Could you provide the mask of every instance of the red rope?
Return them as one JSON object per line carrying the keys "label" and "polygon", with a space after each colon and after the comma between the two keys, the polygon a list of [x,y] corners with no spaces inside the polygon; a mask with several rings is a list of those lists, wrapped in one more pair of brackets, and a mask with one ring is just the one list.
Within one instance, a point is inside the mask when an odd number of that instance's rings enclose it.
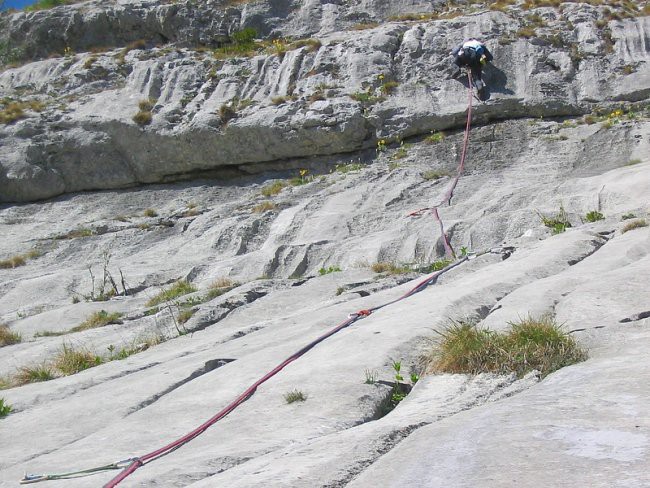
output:
{"label": "red rope", "polygon": [[464,170],[465,163],[469,141],[469,136],[471,128],[473,90],[473,82],[470,69],[467,70],[468,82],[468,102],[467,117],[462,151],[460,161],[457,169],[457,173],[440,203],[432,207],[426,207],[409,213],[408,216],[420,216],[423,212],[430,210],[434,218],[438,222],[440,229],[446,255],[455,257],[455,253],[452,248],[444,229],[444,225],[438,213],[438,208],[444,204],[450,204],[456,186]]}

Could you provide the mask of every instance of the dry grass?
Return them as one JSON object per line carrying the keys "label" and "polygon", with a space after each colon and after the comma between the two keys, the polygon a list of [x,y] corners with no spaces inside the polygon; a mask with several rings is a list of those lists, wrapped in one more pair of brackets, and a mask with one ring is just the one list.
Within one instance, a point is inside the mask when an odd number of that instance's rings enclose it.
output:
{"label": "dry grass", "polygon": [[178,297],[197,291],[195,287],[186,280],[178,280],[175,284],[168,288],[163,290],[147,302],[145,306],[150,307],[155,306],[164,302],[170,301]]}
{"label": "dry grass", "polygon": [[37,100],[25,101],[17,101],[6,98],[0,100],[0,104],[2,107],[0,110],[0,123],[5,124],[9,124],[15,121],[26,117],[26,111],[29,110],[35,112],[40,112],[45,109],[45,104]]}
{"label": "dry grass", "polygon": [[18,369],[15,375],[9,380],[9,384],[18,386],[31,383],[47,381],[55,378],[55,374],[50,365],[45,363],[38,365],[24,366]]}
{"label": "dry grass", "polygon": [[371,270],[376,273],[385,273],[390,275],[394,275],[403,274],[411,272],[411,269],[407,266],[402,265],[398,265],[394,263],[388,262],[377,262],[370,266]]}
{"label": "dry grass", "polygon": [[464,322],[453,322],[440,334],[441,339],[427,357],[427,371],[435,373],[452,373],[475,374],[488,372],[500,374],[515,373],[519,378],[536,369],[543,377],[565,366],[584,361],[587,357],[586,353],[569,334],[562,330],[551,317],[546,316],[537,319],[531,317],[509,324],[511,328],[507,333],[499,333],[479,328],[472,324]]}
{"label": "dry grass", "polygon": [[217,297],[222,295],[227,292],[239,285],[231,279],[226,277],[221,277],[223,278],[219,278],[212,283],[209,288],[206,296],[206,300],[211,300]]}
{"label": "dry grass", "polygon": [[187,322],[194,314],[197,310],[195,309],[186,309],[180,311],[177,317],[177,321],[181,324],[183,324]]}
{"label": "dry grass", "polygon": [[288,186],[286,182],[282,181],[277,181],[267,185],[266,185],[261,189],[260,193],[267,198],[279,194],[282,190],[282,189]]}
{"label": "dry grass", "polygon": [[143,111],[141,110],[135,114],[132,119],[134,122],[140,126],[145,126],[151,123],[153,118],[152,115],[151,111]]}
{"label": "dry grass", "polygon": [[264,201],[259,204],[255,205],[251,210],[252,213],[262,213],[273,210],[277,208],[277,206],[274,202],[268,201]]}
{"label": "dry grass", "polygon": [[63,344],[62,348],[55,357],[52,366],[62,373],[64,375],[71,375],[92,367],[99,365],[103,362],[102,358],[85,349],[76,349],[68,344]]}
{"label": "dry grass", "polygon": [[363,30],[372,29],[379,26],[379,22],[366,22],[364,23],[360,23],[356,24],[351,27],[351,30],[358,30],[356,31]]}
{"label": "dry grass", "polygon": [[632,230],[648,226],[648,224],[646,220],[642,218],[641,219],[637,219],[629,222],[620,230],[622,234]]}
{"label": "dry grass", "polygon": [[110,313],[104,310],[101,310],[90,315],[85,321],[71,329],[71,332],[77,332],[94,328],[103,327],[110,324],[117,324],[122,323],[120,319],[122,317],[122,313],[116,312]]}
{"label": "dry grass", "polygon": [[157,217],[158,215],[157,211],[151,208],[144,209],[143,216],[153,218],[153,217]]}
{"label": "dry grass", "polygon": [[0,347],[16,344],[21,342],[22,338],[20,334],[12,331],[8,326],[4,324],[0,324]]}

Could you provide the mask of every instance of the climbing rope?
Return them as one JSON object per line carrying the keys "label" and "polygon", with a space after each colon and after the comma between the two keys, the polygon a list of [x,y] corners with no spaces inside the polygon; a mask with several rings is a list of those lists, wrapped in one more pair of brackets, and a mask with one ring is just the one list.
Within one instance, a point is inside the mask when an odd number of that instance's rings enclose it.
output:
{"label": "climbing rope", "polygon": [[426,207],[409,213],[408,216],[421,216],[425,211],[430,211],[440,228],[443,243],[446,255],[456,258],[456,255],[451,245],[445,232],[443,223],[438,212],[438,208],[445,204],[449,205],[453,196],[454,191],[461,176],[464,170],[465,163],[469,141],[469,136],[471,128],[473,89],[473,82],[470,68],[466,72],[468,79],[468,101],[467,116],[465,128],[463,145],[459,164],[457,168],[456,175],[451,182],[447,191],[439,203],[431,207]]}
{"label": "climbing rope", "polygon": [[[113,488],[141,467],[154,461],[178,449],[200,435],[217,422],[225,417],[252,396],[260,386],[317,345],[341,330],[383,308],[405,299],[421,291],[437,281],[438,277],[469,260],[488,253],[502,254],[504,252],[509,252],[510,248],[496,248],[478,253],[472,253],[427,276],[404,294],[395,299],[374,307],[357,311],[349,315],[347,319],[306,345],[283,361],[256,381],[224,408],[193,430],[179,438],[155,450],[140,456],[102,466],[59,474],[25,475],[20,484],[26,484],[49,480],[59,480],[87,476],[109,470],[120,469],[124,470],[107,483],[103,488]],[[472,81],[471,74],[468,69],[469,92],[468,113],[462,154],[456,175],[440,203],[432,207],[423,208],[408,215],[415,216],[429,210],[440,225],[446,252],[451,255],[456,256],[444,232],[444,226],[438,214],[438,208],[444,203],[450,204],[457,183],[463,171],[468,147],[472,107]]]}

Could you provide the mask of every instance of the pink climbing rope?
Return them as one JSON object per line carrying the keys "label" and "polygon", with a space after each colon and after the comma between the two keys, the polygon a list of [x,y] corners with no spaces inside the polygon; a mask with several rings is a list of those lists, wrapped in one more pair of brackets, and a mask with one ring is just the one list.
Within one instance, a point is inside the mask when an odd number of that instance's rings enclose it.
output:
{"label": "pink climbing rope", "polygon": [[447,191],[444,195],[442,200],[438,204],[431,207],[422,208],[408,214],[408,216],[419,216],[426,211],[430,211],[434,219],[438,222],[440,229],[446,255],[456,257],[455,253],[449,241],[444,229],[444,225],[438,213],[438,208],[445,204],[449,205],[453,196],[454,191],[459,180],[464,170],[469,142],[469,136],[471,128],[473,90],[473,82],[470,69],[467,70],[468,82],[468,102],[467,117],[464,136],[463,146],[459,163],[456,175],[451,182]]}

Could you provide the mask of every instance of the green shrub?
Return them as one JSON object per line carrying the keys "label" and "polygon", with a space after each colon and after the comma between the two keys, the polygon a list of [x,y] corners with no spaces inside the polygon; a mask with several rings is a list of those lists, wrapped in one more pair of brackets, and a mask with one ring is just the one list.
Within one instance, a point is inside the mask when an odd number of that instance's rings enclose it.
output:
{"label": "green shrub", "polygon": [[4,324],[0,324],[0,347],[16,344],[21,342],[22,338],[20,334],[16,332],[11,331],[11,330],[8,326]]}
{"label": "green shrub", "polygon": [[444,331],[439,333],[442,338],[429,354],[427,370],[431,372],[438,372],[476,374],[487,372],[502,374],[515,373],[519,378],[534,370],[539,371],[543,377],[563,367],[585,360],[587,355],[569,334],[561,329],[552,318],[545,316],[538,319],[530,317],[508,325],[512,327],[508,332],[500,333],[479,328],[472,324],[464,322],[454,322]]}
{"label": "green shrub", "polygon": [[144,209],[143,216],[151,218],[157,217],[158,215],[157,211],[151,208]]}
{"label": "green shrub", "polygon": [[155,306],[164,302],[170,301],[180,296],[195,292],[197,289],[186,280],[179,280],[169,288],[165,289],[151,299],[146,304],[147,307]]}
{"label": "green shrub", "polygon": [[389,95],[393,94],[399,85],[399,83],[395,81],[389,81],[380,86],[380,91],[385,95]]}

